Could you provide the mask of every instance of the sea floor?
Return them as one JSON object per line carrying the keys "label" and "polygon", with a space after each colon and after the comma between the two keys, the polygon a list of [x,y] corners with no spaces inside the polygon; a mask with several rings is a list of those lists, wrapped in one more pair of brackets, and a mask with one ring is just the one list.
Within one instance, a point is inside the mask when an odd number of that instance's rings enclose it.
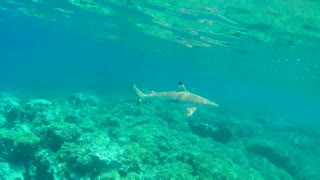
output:
{"label": "sea floor", "polygon": [[320,179],[319,156],[320,149],[319,132],[313,132],[291,125],[284,120],[273,121],[261,118],[243,117],[237,117],[215,110],[199,109],[192,117],[186,117],[184,108],[170,103],[144,103],[137,107],[135,95],[129,94],[122,94],[102,97],[86,93],[77,93],[61,97],[47,96],[37,97],[33,96],[5,95],[0,96],[0,179],[116,179],[274,179]]}

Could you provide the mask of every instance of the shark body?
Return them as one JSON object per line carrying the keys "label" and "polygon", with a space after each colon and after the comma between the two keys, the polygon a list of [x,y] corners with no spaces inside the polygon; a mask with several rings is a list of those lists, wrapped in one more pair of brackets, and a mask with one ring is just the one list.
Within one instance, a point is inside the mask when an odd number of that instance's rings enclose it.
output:
{"label": "shark body", "polygon": [[178,89],[175,91],[160,92],[156,92],[152,91],[151,93],[144,93],[134,84],[133,83],[133,88],[135,92],[138,97],[138,105],[140,104],[142,100],[146,100],[150,101],[155,100],[166,100],[173,101],[186,104],[192,104],[193,106],[187,108],[187,116],[191,116],[196,110],[197,109],[196,105],[207,105],[216,107],[220,107],[219,106],[218,104],[203,97],[199,95],[192,93],[187,90],[182,82],[179,82]]}

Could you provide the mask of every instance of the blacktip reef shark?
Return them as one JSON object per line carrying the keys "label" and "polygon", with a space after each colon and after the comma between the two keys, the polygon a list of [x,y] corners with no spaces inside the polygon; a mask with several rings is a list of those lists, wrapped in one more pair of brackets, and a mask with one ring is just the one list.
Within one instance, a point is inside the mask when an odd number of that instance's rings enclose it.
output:
{"label": "blacktip reef shark", "polygon": [[133,82],[133,88],[135,92],[138,97],[138,101],[137,103],[138,105],[144,100],[150,101],[155,100],[166,100],[173,101],[186,104],[192,104],[192,106],[188,107],[187,110],[187,116],[191,116],[197,109],[197,105],[207,105],[216,107],[220,106],[216,103],[198,95],[190,92],[186,89],[184,83],[180,81],[178,84],[178,88],[176,91],[160,92],[151,91],[151,93],[143,93]]}

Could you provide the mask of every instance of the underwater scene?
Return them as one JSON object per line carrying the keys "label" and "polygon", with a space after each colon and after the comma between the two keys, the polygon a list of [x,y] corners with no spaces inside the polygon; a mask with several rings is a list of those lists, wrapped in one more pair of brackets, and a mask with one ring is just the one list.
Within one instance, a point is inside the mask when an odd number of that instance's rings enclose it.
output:
{"label": "underwater scene", "polygon": [[136,180],[320,180],[320,0],[213,0],[19,0],[0,0],[0,180]]}

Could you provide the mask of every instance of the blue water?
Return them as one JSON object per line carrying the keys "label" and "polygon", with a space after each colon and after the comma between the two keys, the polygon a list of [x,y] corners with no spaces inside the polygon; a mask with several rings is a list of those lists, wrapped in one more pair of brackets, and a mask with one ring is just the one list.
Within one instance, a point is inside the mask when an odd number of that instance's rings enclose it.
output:
{"label": "blue water", "polygon": [[[278,48],[252,42],[241,42],[240,47],[244,46],[249,54],[240,54],[225,48],[215,47],[208,49],[195,48],[189,49],[173,43],[153,39],[137,32],[132,32],[140,42],[135,45],[112,41],[102,43],[91,40],[89,34],[80,31],[61,31],[58,24],[51,24],[29,17],[10,17],[3,13],[1,25],[1,79],[2,84],[1,89],[6,90],[20,88],[32,91],[37,91],[57,89],[64,91],[70,89],[85,89],[107,93],[116,92],[128,92],[131,82],[142,83],[147,88],[170,90],[176,88],[176,83],[181,80],[196,91],[214,99],[231,111],[250,112],[252,108],[258,108],[260,114],[273,114],[284,116],[293,121],[298,122],[301,118],[313,124],[320,118],[318,111],[319,94],[317,93],[320,87],[318,80],[308,82],[295,79],[296,77],[311,76],[302,72],[306,66],[303,62],[315,62],[320,53],[306,47],[297,47],[293,49]],[[164,51],[164,54],[151,52],[136,47],[145,46],[144,41],[151,44],[151,48],[158,48]],[[287,64],[271,63],[279,60],[283,61],[286,59],[292,62]],[[297,59],[301,59],[302,63],[296,62]]]}
{"label": "blue water", "polygon": [[[222,47],[218,46],[189,48],[177,43],[146,35],[129,25],[118,29],[105,29],[106,33],[115,34],[123,38],[119,40],[107,40],[94,38],[95,29],[86,23],[82,24],[81,17],[83,21],[92,18],[99,20],[105,18],[79,11],[79,17],[67,26],[58,20],[50,22],[27,16],[12,16],[0,10],[0,92],[8,93],[21,92],[30,93],[37,97],[43,94],[58,96],[74,92],[89,92],[103,96],[118,94],[130,95],[135,96],[130,85],[134,82],[145,91],[152,90],[175,90],[179,81],[183,81],[187,89],[217,102],[221,106],[212,112],[237,117],[241,120],[248,119],[262,119],[267,122],[284,121],[300,129],[309,130],[317,130],[320,126],[320,93],[320,77],[319,64],[320,52],[316,46],[320,44],[318,39],[313,39],[313,45],[303,45],[291,46],[260,42],[249,38],[245,39],[230,39],[234,43],[229,47]],[[123,14],[135,16],[148,19],[135,11],[131,10]],[[108,4],[114,8],[123,11],[122,7]],[[106,18],[106,21],[111,23],[118,19]]]}

